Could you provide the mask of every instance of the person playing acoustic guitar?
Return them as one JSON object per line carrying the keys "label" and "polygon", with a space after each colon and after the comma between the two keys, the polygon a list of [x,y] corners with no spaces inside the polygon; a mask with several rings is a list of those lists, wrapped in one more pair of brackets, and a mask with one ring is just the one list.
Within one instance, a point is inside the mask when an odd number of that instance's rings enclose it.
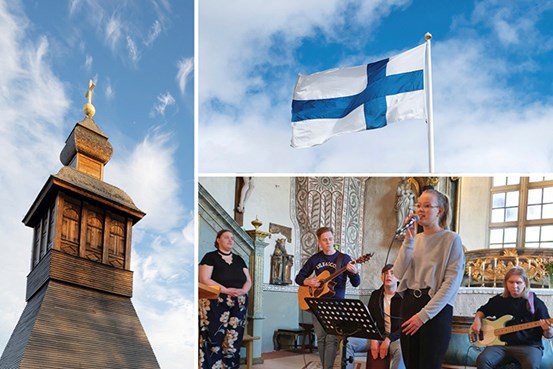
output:
{"label": "person playing acoustic guitar", "polygon": [[[491,369],[501,367],[505,364],[512,362],[518,362],[522,369],[539,369],[544,348],[542,344],[542,335],[547,338],[553,338],[553,321],[550,317],[546,306],[543,301],[530,291],[530,285],[525,270],[519,267],[515,267],[506,272],[504,279],[504,289],[503,293],[490,298],[488,302],[477,310],[471,329],[472,333],[471,340],[478,345],[478,341],[491,342],[477,358],[477,369]],[[499,321],[510,320],[506,328],[511,332],[500,336],[500,340],[495,340],[496,327],[491,328],[493,323],[483,318],[496,316]],[[511,316],[502,319],[506,315]],[[485,337],[489,334],[493,337]]]}
{"label": "person playing acoustic guitar", "polygon": [[[359,286],[360,282],[360,278],[356,266],[349,255],[337,251],[334,247],[334,236],[331,228],[327,227],[321,227],[316,232],[318,240],[318,244],[321,250],[309,258],[298,273],[295,279],[296,283],[301,286],[307,286],[315,288],[323,287],[317,276],[326,271],[330,273],[334,272],[342,267],[346,266],[346,272],[339,275],[335,278],[334,295],[332,295],[332,288],[329,294],[317,297],[329,297],[341,299],[345,297],[346,283],[348,277],[353,288]],[[337,337],[326,333],[318,320],[314,317],[313,322],[315,333],[317,337],[319,355],[323,369],[332,369],[336,358],[337,342]],[[310,278],[314,271],[315,277]]]}

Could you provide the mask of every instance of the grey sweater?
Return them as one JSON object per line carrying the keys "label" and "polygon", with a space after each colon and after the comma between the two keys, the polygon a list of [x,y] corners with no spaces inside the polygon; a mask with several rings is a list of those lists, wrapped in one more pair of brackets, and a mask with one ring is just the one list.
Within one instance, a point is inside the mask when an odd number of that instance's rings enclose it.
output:
{"label": "grey sweater", "polygon": [[464,265],[465,259],[461,240],[458,234],[448,230],[443,230],[431,235],[426,235],[422,233],[417,234],[414,239],[405,238],[394,265],[394,273],[400,281],[398,292],[402,292],[408,289],[417,289],[430,288],[429,292],[430,300],[416,315],[425,323],[436,315],[444,308],[446,304],[453,305],[464,274]]}

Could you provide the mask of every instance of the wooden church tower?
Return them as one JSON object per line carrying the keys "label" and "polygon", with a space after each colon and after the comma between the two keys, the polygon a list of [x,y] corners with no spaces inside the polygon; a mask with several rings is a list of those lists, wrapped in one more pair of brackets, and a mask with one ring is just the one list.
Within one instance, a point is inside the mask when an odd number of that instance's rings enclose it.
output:
{"label": "wooden church tower", "polygon": [[91,103],[93,85],[91,81],[87,95],[89,101],[85,106],[85,119],[77,123],[68,138],[60,156],[63,166],[58,173],[50,176],[23,220],[24,224],[34,229],[31,270],[27,278],[26,298],[27,304],[0,359],[0,369],[111,369],[151,369],[160,368],[131,301],[133,276],[130,266],[132,226],[145,215],[124,191],[103,181],[103,167],[111,159],[112,147],[107,137],[93,121],[94,109]]}

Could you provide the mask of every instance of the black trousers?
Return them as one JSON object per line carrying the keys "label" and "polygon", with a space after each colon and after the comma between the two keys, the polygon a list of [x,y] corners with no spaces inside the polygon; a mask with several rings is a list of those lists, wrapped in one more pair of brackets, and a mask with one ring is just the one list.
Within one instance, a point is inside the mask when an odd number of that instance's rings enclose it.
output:
{"label": "black trousers", "polygon": [[[401,334],[401,345],[404,362],[407,369],[442,369],[441,365],[445,356],[451,336],[453,309],[452,305],[446,305],[436,316],[425,323],[419,329],[413,336],[409,335]],[[422,309],[430,299],[426,292],[417,298],[412,293],[405,293],[402,304],[401,313],[402,320],[406,321]]]}

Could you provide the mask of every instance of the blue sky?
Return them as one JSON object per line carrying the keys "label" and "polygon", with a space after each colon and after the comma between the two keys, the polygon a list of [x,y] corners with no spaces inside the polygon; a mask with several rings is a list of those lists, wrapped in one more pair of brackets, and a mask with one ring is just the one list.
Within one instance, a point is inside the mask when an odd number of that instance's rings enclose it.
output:
{"label": "blue sky", "polygon": [[62,166],[58,156],[75,123],[85,118],[82,111],[89,79],[96,82],[93,97],[96,113],[93,119],[109,138],[115,152],[105,169],[105,181],[122,188],[147,215],[134,227],[132,265],[134,272],[134,304],[162,368],[180,368],[192,356],[195,339],[185,333],[194,330],[193,288],[194,128],[194,4],[192,0],[111,1],[74,0],[60,1],[0,0],[0,146],[0,202],[3,206],[0,216],[0,302],[0,349],[3,350],[24,308],[26,277],[29,272],[32,231],[20,222],[50,174],[57,173]]}
{"label": "blue sky", "polygon": [[391,56],[423,43],[425,32],[433,33],[432,49],[435,155],[435,171],[441,173],[543,172],[552,170],[551,128],[553,80],[553,3],[527,1],[507,2],[495,0],[469,1],[348,0],[259,2],[251,0],[229,2],[221,1],[199,2],[199,76],[198,169],[200,173],[271,172],[296,173],[330,172],[341,173],[411,173],[428,171],[427,125],[422,121],[402,121],[381,129],[339,136],[322,145],[307,149],[290,148],[290,107],[293,90],[298,73],[309,74],[331,68],[361,65]]}

